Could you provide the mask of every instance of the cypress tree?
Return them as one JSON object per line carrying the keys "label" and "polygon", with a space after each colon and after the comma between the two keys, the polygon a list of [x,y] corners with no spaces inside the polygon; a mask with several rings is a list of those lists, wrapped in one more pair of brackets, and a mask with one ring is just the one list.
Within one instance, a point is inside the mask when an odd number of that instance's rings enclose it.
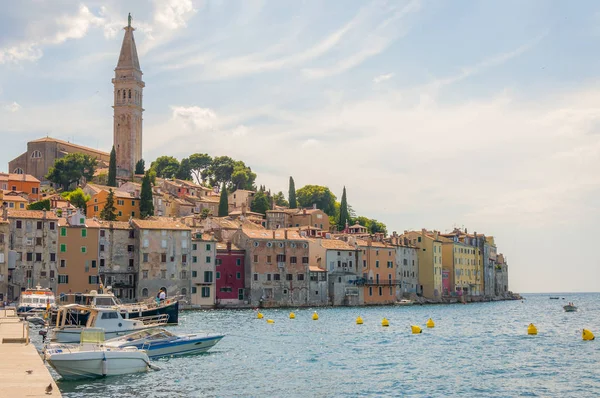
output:
{"label": "cypress tree", "polygon": [[346,189],[344,185],[340,206],[339,219],[338,226],[339,230],[343,230],[344,229],[349,216],[348,211],[347,199],[346,194]]}
{"label": "cypress tree", "polygon": [[107,185],[110,186],[115,187],[117,186],[116,177],[116,152],[114,147],[113,145],[110,155],[110,157],[108,175],[108,180]]}
{"label": "cypress tree", "polygon": [[100,218],[103,220],[108,221],[116,221],[117,217],[116,212],[116,208],[114,205],[114,193],[112,189],[110,189],[107,198],[105,205],[100,214]]}
{"label": "cypress tree", "polygon": [[144,159],[140,159],[136,164],[135,169],[135,174],[137,175],[141,175],[145,173],[145,163]]}
{"label": "cypress tree", "polygon": [[154,215],[154,211],[152,189],[151,184],[150,177],[147,173],[142,179],[140,199],[140,214],[141,218],[145,218]]}
{"label": "cypress tree", "polygon": [[297,208],[296,192],[295,188],[295,184],[293,179],[290,175],[289,184],[289,196],[288,194],[289,205],[290,209],[293,209]]}
{"label": "cypress tree", "polygon": [[220,199],[218,210],[218,215],[219,217],[223,217],[228,216],[228,194],[227,189],[225,183],[223,183],[222,186],[221,194]]}

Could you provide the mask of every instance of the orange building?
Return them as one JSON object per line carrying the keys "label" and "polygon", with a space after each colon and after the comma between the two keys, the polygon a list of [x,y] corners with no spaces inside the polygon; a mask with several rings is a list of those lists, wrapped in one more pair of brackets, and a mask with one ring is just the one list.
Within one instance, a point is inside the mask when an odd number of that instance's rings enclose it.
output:
{"label": "orange building", "polygon": [[[140,212],[140,199],[132,193],[117,190],[113,190],[114,194],[114,205],[116,209],[117,221],[127,221],[131,218],[139,218]],[[87,217],[100,217],[100,214],[105,206],[109,191],[108,189],[100,189],[97,193],[92,195],[90,199],[87,203]]]}
{"label": "orange building", "polygon": [[99,244],[99,232],[100,224],[92,219],[88,219],[78,210],[66,218],[59,219],[58,244],[58,259],[57,270],[58,277],[57,294],[85,293],[99,288],[98,264]]}
{"label": "orange building", "polygon": [[0,190],[6,190],[26,193],[30,202],[32,202],[40,200],[40,181],[36,178],[28,174],[0,173]]}
{"label": "orange building", "polygon": [[359,255],[358,266],[358,275],[362,274],[361,283],[363,287],[364,301],[365,305],[394,303],[396,300],[396,287],[400,281],[396,280],[395,258],[396,254],[394,246],[380,242],[349,237],[348,243],[352,244],[356,243]]}

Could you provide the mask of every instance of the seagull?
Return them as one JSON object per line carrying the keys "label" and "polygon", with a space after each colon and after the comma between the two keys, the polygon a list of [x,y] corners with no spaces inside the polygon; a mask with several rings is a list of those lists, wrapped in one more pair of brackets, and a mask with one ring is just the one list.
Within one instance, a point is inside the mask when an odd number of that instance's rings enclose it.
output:
{"label": "seagull", "polygon": [[26,373],[30,375],[31,373],[32,375],[33,370],[26,370]]}
{"label": "seagull", "polygon": [[46,389],[45,390],[47,395],[53,394],[52,393],[53,387],[51,383],[46,387]]}

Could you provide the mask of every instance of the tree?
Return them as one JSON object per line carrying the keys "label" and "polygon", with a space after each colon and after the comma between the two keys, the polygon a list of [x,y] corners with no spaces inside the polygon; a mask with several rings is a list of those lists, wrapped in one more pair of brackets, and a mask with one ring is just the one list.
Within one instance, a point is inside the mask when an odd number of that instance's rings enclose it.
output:
{"label": "tree", "polygon": [[116,212],[116,208],[114,205],[114,193],[112,189],[110,189],[107,197],[105,205],[100,214],[100,218],[103,220],[108,221],[115,221],[117,218]]}
{"label": "tree", "polygon": [[211,165],[207,171],[210,181],[212,185],[216,185],[230,182],[232,173],[233,173],[235,162],[233,159],[227,156],[221,156],[219,157],[215,157]]}
{"label": "tree", "polygon": [[289,205],[288,201],[286,200],[284,195],[281,191],[279,192],[273,196],[273,199],[275,203],[277,206],[288,207]]}
{"label": "tree", "polygon": [[218,210],[218,215],[219,217],[223,217],[228,216],[228,194],[227,189],[225,183],[223,183],[222,186],[221,193]]}
{"label": "tree", "polygon": [[266,214],[266,211],[271,209],[270,203],[269,199],[267,195],[264,191],[258,191],[254,196],[253,200],[252,200],[250,208],[252,212],[260,213],[262,214]]}
{"label": "tree", "polygon": [[307,185],[297,191],[296,192],[298,204],[302,207],[310,207],[314,204],[328,215],[335,215],[335,203],[336,197],[327,187],[315,185]]}
{"label": "tree", "polygon": [[87,195],[80,187],[74,190],[69,192],[64,192],[60,195],[66,199],[74,206],[82,210],[84,214],[86,213],[87,203],[90,199],[90,195]]}
{"label": "tree", "polygon": [[44,200],[38,201],[30,204],[27,206],[27,210],[50,210],[50,202],[49,198]]}
{"label": "tree", "polygon": [[154,215],[153,197],[152,192],[151,181],[149,173],[146,173],[142,180],[140,198],[140,214],[141,218],[146,218],[146,217]]}
{"label": "tree", "polygon": [[233,171],[231,175],[231,182],[234,189],[241,189],[254,190],[254,183],[256,178],[256,174],[252,172],[251,168],[247,167],[244,162],[240,161],[234,162],[234,167]]}
{"label": "tree", "polygon": [[204,178],[202,176],[202,172],[210,167],[212,161],[212,157],[207,154],[196,153],[189,156],[190,171],[193,175],[198,183],[203,182]]}
{"label": "tree", "polygon": [[144,159],[140,159],[136,164],[135,169],[135,174],[138,175],[143,175],[145,172],[145,163]]}
{"label": "tree", "polygon": [[116,153],[114,145],[110,153],[110,154],[108,177],[107,185],[112,187],[116,187],[117,186],[116,175]]}
{"label": "tree", "polygon": [[89,182],[93,177],[97,163],[97,159],[81,153],[71,153],[57,160],[52,168],[51,166],[47,175],[46,174],[46,179],[57,184],[64,190],[68,190],[70,185],[74,183],[79,184],[83,178],[84,179]]}
{"label": "tree", "polygon": [[162,178],[173,178],[178,172],[180,165],[179,161],[175,158],[171,156],[161,156],[151,163],[151,169],[155,171],[157,177]]}
{"label": "tree", "polygon": [[369,219],[363,216],[358,216],[354,222],[357,223],[367,228],[368,232],[373,234],[376,233],[382,233],[387,236],[387,230],[386,225],[374,219]]}
{"label": "tree", "polygon": [[340,205],[338,226],[339,230],[343,230],[345,227],[347,221],[348,223],[349,217],[348,206],[347,204],[346,189],[344,185],[344,187]]}
{"label": "tree", "polygon": [[295,184],[293,179],[290,175],[289,184],[289,194],[288,192],[289,205],[290,209],[294,209],[297,208],[296,192],[295,188]]}
{"label": "tree", "polygon": [[188,158],[183,158],[180,164],[176,174],[176,178],[183,180],[192,180],[191,169],[190,162]]}
{"label": "tree", "polygon": [[205,219],[212,215],[212,211],[208,208],[203,208],[201,214],[201,218],[204,219]]}

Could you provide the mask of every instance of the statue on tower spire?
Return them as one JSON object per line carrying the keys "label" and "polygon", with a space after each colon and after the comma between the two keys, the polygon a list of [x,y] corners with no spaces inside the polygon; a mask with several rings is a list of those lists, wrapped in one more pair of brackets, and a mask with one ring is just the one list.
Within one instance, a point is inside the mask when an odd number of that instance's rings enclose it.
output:
{"label": "statue on tower spire", "polygon": [[131,14],[130,12],[128,15],[128,27],[131,27],[131,23],[132,19]]}

